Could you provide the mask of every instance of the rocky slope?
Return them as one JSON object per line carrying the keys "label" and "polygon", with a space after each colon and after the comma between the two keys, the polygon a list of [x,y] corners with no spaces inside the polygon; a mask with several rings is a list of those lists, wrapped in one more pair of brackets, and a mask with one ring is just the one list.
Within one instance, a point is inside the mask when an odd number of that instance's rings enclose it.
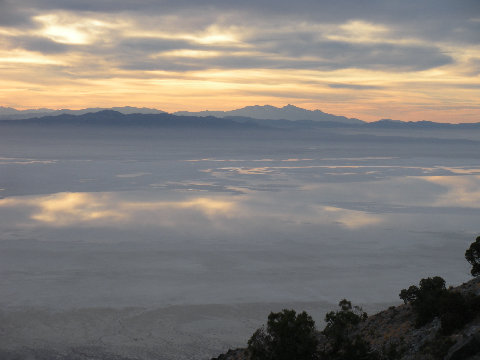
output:
{"label": "rocky slope", "polygon": [[[473,317],[462,329],[458,330],[447,336],[440,334],[440,319],[436,318],[431,322],[420,328],[415,327],[415,314],[410,304],[394,306],[369,317],[352,332],[352,336],[360,335],[370,344],[371,348],[381,355],[383,359],[414,360],[420,359],[425,360],[443,359],[448,360],[475,360],[480,359],[480,316]],[[480,297],[480,278],[476,278],[450,290],[464,293],[472,293]],[[223,354],[211,360],[249,360],[247,349],[235,349]],[[327,345],[328,340],[319,332],[320,347]]]}

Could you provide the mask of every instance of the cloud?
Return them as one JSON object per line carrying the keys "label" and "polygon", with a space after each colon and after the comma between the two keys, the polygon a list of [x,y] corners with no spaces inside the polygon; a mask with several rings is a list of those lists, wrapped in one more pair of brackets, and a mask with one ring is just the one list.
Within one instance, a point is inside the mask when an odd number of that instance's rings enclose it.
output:
{"label": "cloud", "polygon": [[36,36],[26,36],[22,37],[12,37],[10,40],[11,47],[23,49],[30,51],[37,52],[48,55],[53,54],[64,53],[72,50],[72,47],[66,45],[49,39],[44,37]]}
{"label": "cloud", "polygon": [[[450,64],[454,60],[435,45],[396,43],[384,37],[390,30],[382,26],[358,21],[327,25],[304,21],[297,29],[292,19],[280,25],[276,19],[267,19],[260,24],[255,21],[224,24],[221,16],[210,19],[214,23],[194,21],[187,27],[175,17],[165,14],[155,16],[124,14],[117,17],[109,15],[103,21],[99,15],[89,14],[58,13],[32,16],[38,28],[11,37],[11,41],[18,47],[22,47],[26,50],[50,54],[72,52],[84,54],[84,67],[99,56],[112,60],[112,66],[123,70],[164,71],[195,71],[207,69],[285,69],[332,70],[348,68],[370,69],[386,71],[419,71]],[[183,56],[174,56],[172,50],[183,51]],[[215,54],[207,57],[198,57],[199,52]],[[363,37],[354,36],[357,27]],[[377,33],[383,34],[381,38],[375,39]]]}
{"label": "cloud", "polygon": [[[300,26],[305,23],[338,25],[345,24],[371,23],[370,30],[389,24],[392,38],[399,38],[402,33],[405,38],[415,38],[430,41],[446,40],[457,43],[461,42],[478,43],[478,32],[480,12],[480,3],[476,0],[462,0],[454,2],[450,0],[422,0],[417,2],[385,1],[374,0],[358,2],[354,0],[328,1],[300,0],[294,3],[284,0],[266,0],[260,1],[246,0],[241,2],[228,0],[194,0],[160,1],[146,0],[142,1],[122,0],[118,1],[106,0],[87,1],[61,0],[24,0],[20,1],[2,0],[0,4],[0,23],[4,26],[12,26],[18,28],[31,27],[34,16],[63,12],[78,14],[85,17],[99,17],[124,18],[143,21],[146,29],[168,23],[171,27],[164,30],[183,28],[187,32],[197,31],[213,24],[223,26],[234,24],[251,29],[254,33],[264,24],[277,25],[292,22]],[[357,37],[366,32],[359,32],[357,27]],[[344,26],[343,31],[349,30]]]}
{"label": "cloud", "polygon": [[201,38],[186,39],[181,38],[182,34],[172,34],[172,38],[130,38],[120,39],[114,46],[107,48],[93,46],[90,51],[95,55],[107,52],[106,56],[117,59],[117,65],[120,69],[137,70],[195,71],[209,69],[279,69],[334,70],[348,68],[356,68],[389,71],[397,70],[406,71],[419,71],[450,64],[454,61],[450,56],[443,54],[441,50],[432,46],[400,45],[382,43],[374,44],[358,44],[341,41],[312,40],[313,34],[301,35],[284,33],[277,39],[271,38],[267,41],[263,38],[251,38],[241,39],[238,44],[233,42],[225,45],[200,43]]}
{"label": "cloud", "polygon": [[332,83],[327,85],[331,88],[337,89],[336,88],[343,89],[347,89],[364,90],[379,89],[383,88],[381,86],[369,85],[354,84],[336,83]]}
{"label": "cloud", "polygon": [[20,2],[13,1],[9,0],[0,0],[0,26],[5,27],[26,27],[31,26],[30,10],[29,11],[19,4]]}

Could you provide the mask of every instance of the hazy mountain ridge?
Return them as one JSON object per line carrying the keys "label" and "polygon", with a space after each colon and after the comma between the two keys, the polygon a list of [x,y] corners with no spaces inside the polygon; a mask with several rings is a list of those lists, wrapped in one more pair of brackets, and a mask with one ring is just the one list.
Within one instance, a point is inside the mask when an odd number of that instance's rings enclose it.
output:
{"label": "hazy mountain ridge", "polygon": [[9,107],[4,107],[0,106],[0,120],[20,120],[38,117],[62,115],[62,114],[81,115],[98,112],[106,110],[110,110],[119,112],[123,114],[158,114],[165,113],[164,111],[156,109],[143,107],[141,108],[128,106],[107,108],[87,108],[78,110],[62,109],[57,110],[45,108],[23,110],[19,110]]}
{"label": "hazy mountain ridge", "polygon": [[[354,118],[349,118],[326,113],[320,110],[308,110],[292,105],[287,105],[281,108],[269,105],[255,105],[229,111],[209,111],[209,110],[197,112],[179,111],[172,113],[172,115],[183,116],[208,117],[226,118],[231,117],[239,117],[263,120],[282,120],[297,121],[306,120],[328,122],[326,121],[350,124],[360,124],[364,121]],[[13,108],[5,107],[0,107],[0,120],[18,120],[36,117],[53,116],[65,114],[78,115],[106,110],[111,110],[119,112],[123,114],[158,114],[167,112],[158,109],[142,107],[142,108],[126,106],[122,107],[102,108],[89,108],[78,110],[62,109],[56,110],[45,108],[26,110],[17,110]]]}
{"label": "hazy mountain ridge", "polygon": [[25,125],[73,125],[80,126],[84,125],[89,126],[147,126],[182,127],[229,128],[244,128],[258,125],[250,123],[239,123],[231,120],[209,117],[176,116],[168,113],[150,114],[140,114],[136,113],[130,114],[124,114],[120,112],[112,110],[104,110],[97,112],[91,112],[79,115],[65,114],[30,118],[20,121],[14,120],[7,120],[0,122],[0,124],[20,126]]}
{"label": "hazy mountain ridge", "polygon": [[227,117],[243,117],[262,120],[282,120],[297,121],[301,120],[320,121],[326,121],[343,123],[348,124],[359,124],[364,123],[363,121],[355,118],[348,118],[344,116],[339,116],[326,113],[320,110],[307,110],[290,104],[280,108],[269,105],[262,105],[248,106],[243,108],[230,111],[205,111],[195,112],[181,111],[173,113],[177,115],[204,116],[210,116],[226,118]]}
{"label": "hazy mountain ridge", "polygon": [[38,115],[16,120],[0,115],[0,125],[73,125],[134,126],[202,127],[209,128],[251,128],[292,129],[335,128],[343,128],[366,129],[370,128],[381,129],[466,129],[480,129],[480,123],[463,123],[457,124],[432,122],[428,121],[408,122],[386,119],[368,123],[362,121],[351,123],[341,121],[329,120],[318,121],[312,120],[261,119],[243,116],[226,116],[222,117],[208,116],[180,115],[180,113],[170,114],[157,109],[158,113],[140,113],[135,111],[139,108],[121,107],[126,113],[110,109],[83,113],[89,109],[77,111],[81,113],[67,113],[48,115]]}

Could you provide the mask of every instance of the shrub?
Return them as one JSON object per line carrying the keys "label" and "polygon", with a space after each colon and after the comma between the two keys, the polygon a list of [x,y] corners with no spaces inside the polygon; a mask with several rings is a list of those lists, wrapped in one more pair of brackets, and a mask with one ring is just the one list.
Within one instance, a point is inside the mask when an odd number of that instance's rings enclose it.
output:
{"label": "shrub", "polygon": [[352,329],[362,321],[363,321],[367,318],[367,314],[358,306],[352,306],[351,302],[343,298],[339,303],[340,310],[336,312],[332,311],[326,314],[325,318],[326,326],[322,333],[334,342],[335,346],[340,346],[349,335]]}
{"label": "shrub", "polygon": [[248,349],[252,360],[288,360],[292,359],[305,360],[313,360],[317,359],[317,351],[318,341],[315,327],[315,323],[311,316],[304,312],[298,314],[293,310],[284,309],[281,313],[271,313],[268,317],[267,327],[258,329],[252,336],[248,342]]}
{"label": "shrub", "polygon": [[416,299],[418,291],[419,291],[418,287],[414,285],[413,285],[406,289],[402,289],[399,296],[403,300],[405,304],[413,302]]}
{"label": "shrub", "polygon": [[358,324],[367,319],[367,314],[363,311],[361,307],[353,306],[350,301],[344,299],[339,302],[340,310],[336,312],[332,311],[326,314],[325,320],[327,324],[323,332],[329,341],[329,346],[322,352],[322,359],[335,360],[373,360],[378,358],[377,354],[370,349],[370,344],[358,335],[354,336],[354,333]]}
{"label": "shrub", "polygon": [[411,286],[407,289],[400,290],[400,298],[406,303],[411,303],[416,314],[416,319],[415,326],[420,327],[432,321],[437,316],[440,314],[440,300],[447,291],[445,285],[445,281],[443,278],[436,276],[437,277],[422,279],[420,280],[419,287]]}
{"label": "shrub", "polygon": [[465,253],[465,257],[466,259],[472,266],[471,272],[472,276],[476,276],[480,275],[480,236],[476,237],[476,241],[472,243]]}
{"label": "shrub", "polygon": [[472,294],[464,294],[451,290],[445,289],[445,281],[440,277],[421,279],[419,288],[412,285],[407,289],[403,289],[400,293],[400,298],[406,303],[411,303],[416,316],[415,323],[415,327],[420,327],[432,321],[435,317],[439,317],[441,321],[441,333],[445,335],[451,334],[456,330],[461,329],[465,324],[469,322],[480,309],[480,298]]}

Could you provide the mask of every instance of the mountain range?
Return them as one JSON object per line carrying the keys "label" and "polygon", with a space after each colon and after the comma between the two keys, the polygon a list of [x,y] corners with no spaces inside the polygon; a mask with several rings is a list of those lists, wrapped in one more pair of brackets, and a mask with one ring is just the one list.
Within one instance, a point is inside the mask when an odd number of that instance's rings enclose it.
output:
{"label": "mountain range", "polygon": [[268,105],[260,106],[256,105],[230,111],[177,112],[171,114],[158,109],[130,107],[98,108],[89,108],[78,110],[71,110],[67,109],[55,110],[45,108],[30,110],[18,110],[6,107],[0,107],[0,124],[56,124],[123,125],[183,127],[187,126],[218,127],[224,128],[229,127],[259,127],[288,129],[301,128],[306,129],[319,127],[323,128],[344,127],[390,129],[447,129],[451,128],[464,129],[480,129],[480,123],[462,123],[458,124],[440,123],[429,121],[403,121],[388,119],[383,119],[373,122],[365,122],[358,119],[324,113],[320,110],[307,110],[291,105],[280,108]]}
{"label": "mountain range", "polygon": [[309,110],[294,106],[289,104],[281,108],[269,105],[262,105],[248,106],[243,108],[230,111],[209,111],[193,112],[183,111],[175,112],[174,115],[189,116],[199,116],[201,117],[210,116],[222,118],[241,117],[265,120],[283,120],[298,121],[302,120],[334,122],[348,124],[360,124],[364,122],[355,118],[348,118],[343,116],[339,116],[326,113],[320,110]]}
{"label": "mountain range", "polygon": [[[324,121],[348,124],[359,124],[364,122],[358,119],[334,115],[323,112],[320,110],[308,110],[292,105],[288,105],[281,108],[269,105],[254,105],[230,111],[204,111],[196,112],[180,111],[173,113],[173,115],[182,116],[208,117],[225,118],[243,118],[267,120],[280,120],[299,121],[303,120],[316,121]],[[124,114],[160,114],[165,112],[161,110],[150,108],[142,108],[126,106],[124,107],[100,108],[89,108],[78,110],[63,109],[55,110],[44,108],[28,110],[17,110],[13,108],[5,107],[0,107],[0,120],[15,120],[26,119],[34,117],[51,116],[64,114],[77,115],[82,115],[88,113],[98,112],[104,110],[112,110]]]}
{"label": "mountain range", "polygon": [[142,108],[126,106],[122,107],[102,108],[89,108],[77,110],[63,109],[56,110],[45,108],[23,110],[19,110],[9,107],[4,107],[0,106],[0,120],[19,120],[28,119],[36,117],[53,116],[65,114],[74,115],[80,115],[99,112],[105,110],[109,110],[116,111],[123,114],[160,114],[165,112],[157,109],[142,107]]}

